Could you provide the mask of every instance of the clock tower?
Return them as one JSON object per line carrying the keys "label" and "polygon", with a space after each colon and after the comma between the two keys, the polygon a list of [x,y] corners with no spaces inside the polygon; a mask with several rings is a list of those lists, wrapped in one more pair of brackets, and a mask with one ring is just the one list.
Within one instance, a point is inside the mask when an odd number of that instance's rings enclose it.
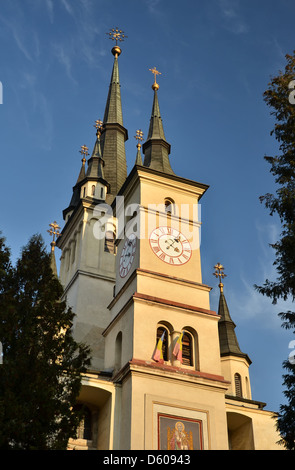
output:
{"label": "clock tower", "polygon": [[[210,436],[217,448],[227,447],[226,418],[221,406],[228,385],[221,372],[218,332],[218,315],[210,309],[209,295],[211,288],[202,282],[200,248],[200,238],[199,201],[208,188],[205,184],[185,179],[174,174],[169,161],[170,146],[165,138],[158,100],[158,83],[152,85],[154,95],[148,139],[143,146],[145,165],[135,165],[118,194],[125,207],[114,207],[117,219],[125,222],[117,240],[115,295],[109,306],[111,319],[103,334],[105,338],[105,368],[114,370],[114,381],[120,383],[124,410],[121,417],[121,430],[118,446],[126,449],[157,448],[158,425],[164,427],[166,431],[183,417],[182,424],[196,428],[194,448],[209,449],[209,431],[212,424],[209,410],[213,410],[220,427],[220,435]],[[157,361],[155,353],[161,336],[163,340],[162,348],[163,360]],[[176,353],[178,344],[181,344],[181,355]]]}

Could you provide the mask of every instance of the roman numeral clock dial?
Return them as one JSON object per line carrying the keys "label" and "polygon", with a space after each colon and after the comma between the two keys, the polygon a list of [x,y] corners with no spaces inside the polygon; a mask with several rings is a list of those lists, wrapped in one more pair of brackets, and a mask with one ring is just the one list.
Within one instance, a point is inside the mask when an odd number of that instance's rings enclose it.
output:
{"label": "roman numeral clock dial", "polygon": [[191,246],[188,240],[182,233],[175,229],[171,227],[163,226],[164,227],[159,227],[153,230],[150,236],[150,245],[153,252],[160,260],[171,265],[182,265],[186,263],[190,260],[192,252]]}
{"label": "roman numeral clock dial", "polygon": [[136,236],[132,233],[129,238],[125,241],[120,259],[120,263],[119,270],[120,276],[123,278],[128,274],[131,268],[134,258],[136,250]]}

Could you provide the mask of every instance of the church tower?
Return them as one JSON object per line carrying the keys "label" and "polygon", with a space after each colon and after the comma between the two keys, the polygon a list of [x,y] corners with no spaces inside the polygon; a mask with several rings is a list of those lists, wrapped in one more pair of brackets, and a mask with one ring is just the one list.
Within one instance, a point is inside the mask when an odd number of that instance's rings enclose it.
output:
{"label": "church tower", "polygon": [[132,170],[127,175],[125,149],[128,134],[123,124],[118,61],[121,51],[118,43],[126,36],[117,28],[110,31],[110,38],[117,42],[112,51],[114,61],[103,121],[95,121],[96,135],[93,152],[88,160],[88,147],[81,146],[82,164],[69,205],[63,212],[65,224],[55,244],[61,249],[60,279],[64,287],[64,295],[76,314],[75,337],[90,346],[92,353],[92,367],[83,377],[83,386],[77,401],[85,406],[85,419],[81,424],[77,438],[69,443],[70,449],[127,450],[169,450],[274,449],[277,438],[273,413],[264,410],[264,403],[252,401],[249,374],[250,359],[240,349],[223,291],[223,267],[217,264],[215,273],[220,279],[220,298],[218,312],[212,310],[210,304],[210,286],[203,282],[201,264],[199,204],[209,185],[175,175],[170,162],[171,147],[166,138],[160,110],[157,78],[160,73],[155,67],[150,70],[154,76],[151,114],[146,141],[141,146],[143,131],[136,131],[137,150]]}
{"label": "church tower", "polygon": [[[218,315],[210,309],[209,293],[211,288],[202,283],[198,205],[209,186],[174,175],[169,159],[170,146],[165,138],[158,100],[158,85],[156,81],[156,69],[151,69],[155,75],[153,103],[148,137],[143,146],[145,156],[143,166],[135,165],[118,194],[124,198],[125,215],[125,231],[117,242],[115,297],[109,305],[111,316],[110,323],[104,332],[106,349],[106,369],[114,368],[114,381],[121,383],[122,400],[125,404],[121,422],[120,449],[158,448],[158,427],[162,427],[161,448],[174,449],[173,438],[178,424],[184,428],[183,449],[207,449],[209,445],[209,430],[213,424],[208,414],[208,409],[213,409],[220,426],[220,435],[210,436],[217,448],[227,447],[226,417],[221,405],[228,386],[221,371],[218,331]],[[160,353],[157,357],[157,343]],[[138,428],[138,422],[144,423]]]}
{"label": "church tower", "polygon": [[84,144],[81,148],[82,164],[73,192],[69,206],[63,211],[65,225],[57,241],[57,245],[61,250],[60,279],[65,290],[65,296],[76,315],[75,336],[79,341],[89,344],[92,352],[92,368],[99,370],[104,369],[104,339],[101,333],[108,324],[109,320],[109,313],[107,306],[112,299],[115,280],[115,252],[116,222],[109,214],[109,206],[126,178],[127,172],[125,145],[128,135],[123,125],[118,59],[121,52],[116,39],[116,44],[112,49],[114,60],[109,89],[103,121],[97,120],[94,125],[96,129],[96,139],[91,157],[86,161],[89,149]]}

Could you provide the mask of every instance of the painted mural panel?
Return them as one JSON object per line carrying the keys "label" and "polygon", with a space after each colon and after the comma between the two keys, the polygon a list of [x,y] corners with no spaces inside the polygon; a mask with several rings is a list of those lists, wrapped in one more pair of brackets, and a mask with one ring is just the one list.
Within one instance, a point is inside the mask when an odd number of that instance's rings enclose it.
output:
{"label": "painted mural panel", "polygon": [[178,416],[159,413],[158,416],[158,450],[203,450],[202,421]]}

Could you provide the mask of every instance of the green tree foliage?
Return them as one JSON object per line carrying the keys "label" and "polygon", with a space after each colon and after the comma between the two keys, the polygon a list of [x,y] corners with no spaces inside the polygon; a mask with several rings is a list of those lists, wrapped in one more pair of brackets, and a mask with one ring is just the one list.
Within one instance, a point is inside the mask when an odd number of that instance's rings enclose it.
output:
{"label": "green tree foliage", "polygon": [[63,289],[58,279],[52,272],[50,261],[50,254],[47,253],[41,236],[35,235],[22,250],[21,256],[13,268],[10,263],[10,255],[3,238],[0,238],[0,339],[3,350],[3,363],[0,367],[0,449],[15,449],[34,450],[65,449],[69,438],[74,437],[81,417],[74,408],[81,385],[81,375],[90,363],[90,352],[87,346],[76,343],[72,335],[72,327],[74,314],[61,299]]}
{"label": "green tree foliage", "polygon": [[[291,299],[294,303],[295,295],[295,109],[293,88],[295,76],[295,51],[293,55],[286,55],[286,64],[284,72],[280,72],[276,77],[272,78],[264,95],[265,102],[272,109],[271,113],[275,118],[275,126],[271,133],[276,139],[279,144],[279,155],[272,157],[268,156],[264,158],[270,165],[270,172],[274,175],[277,189],[275,194],[266,194],[260,198],[272,215],[277,214],[280,219],[282,230],[279,241],[271,245],[275,252],[275,265],[278,276],[275,281],[266,280],[263,286],[255,286],[259,292],[271,298],[274,304],[280,299],[286,300]],[[281,406],[278,422],[278,427],[281,433],[285,447],[289,449],[295,450],[295,366],[288,359],[283,365],[287,373],[283,376],[284,380],[283,384],[286,388],[285,395],[288,401],[288,405]],[[282,327],[295,330],[295,311],[286,311],[279,314],[282,320]]]}

